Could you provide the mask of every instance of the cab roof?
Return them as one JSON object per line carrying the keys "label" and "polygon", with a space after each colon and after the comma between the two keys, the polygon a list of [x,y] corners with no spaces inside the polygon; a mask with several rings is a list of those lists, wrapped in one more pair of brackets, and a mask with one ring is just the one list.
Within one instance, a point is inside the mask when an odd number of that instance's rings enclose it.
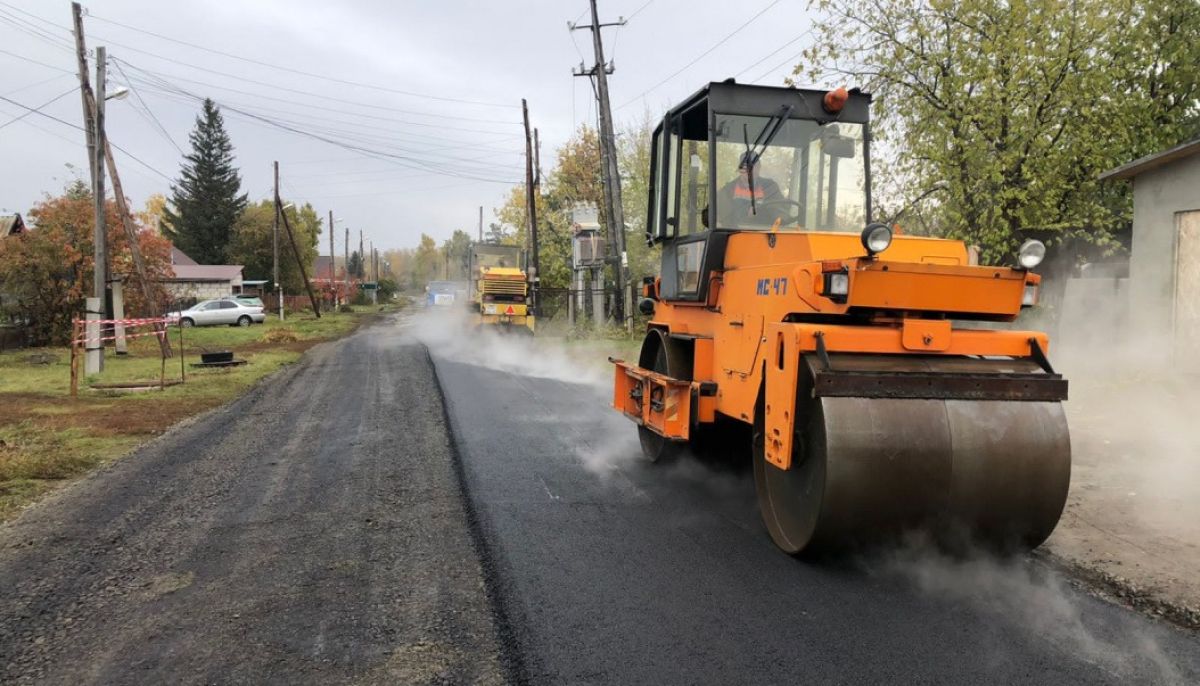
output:
{"label": "cab roof", "polygon": [[837,121],[868,124],[871,95],[856,88],[849,91],[849,97],[840,113],[832,114],[824,110],[822,100],[827,92],[823,90],[743,84],[738,84],[732,79],[720,82],[711,82],[667,112],[666,118],[671,119],[706,103],[710,112],[768,117],[778,114],[783,105],[793,105],[792,118],[805,118],[820,121]]}

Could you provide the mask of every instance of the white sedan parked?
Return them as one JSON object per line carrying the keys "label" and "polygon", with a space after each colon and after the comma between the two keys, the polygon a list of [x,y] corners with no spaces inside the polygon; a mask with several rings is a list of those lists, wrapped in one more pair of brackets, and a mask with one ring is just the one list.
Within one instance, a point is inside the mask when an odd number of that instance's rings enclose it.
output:
{"label": "white sedan parked", "polygon": [[248,326],[252,323],[261,323],[265,321],[265,315],[262,307],[246,305],[233,299],[204,300],[191,307],[180,312],[169,313],[168,317],[180,319],[180,325],[184,327],[214,325],[227,325]]}

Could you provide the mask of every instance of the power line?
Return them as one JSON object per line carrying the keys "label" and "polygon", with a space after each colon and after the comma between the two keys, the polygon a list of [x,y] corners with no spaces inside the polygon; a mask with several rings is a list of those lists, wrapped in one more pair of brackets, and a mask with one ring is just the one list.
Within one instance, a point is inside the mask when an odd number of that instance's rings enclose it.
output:
{"label": "power line", "polygon": [[166,62],[259,86],[347,105],[397,113],[479,123],[500,124],[517,124],[518,122],[506,121],[489,118],[466,117],[398,108],[350,100],[335,96],[278,85],[270,82],[256,80],[162,56],[152,52],[106,40],[110,44],[140,53]]}
{"label": "power line", "polygon": [[669,81],[714,51],[775,6],[779,4],[782,0],[774,0],[765,7],[716,43],[689,62],[645,91],[614,109],[619,110],[637,101],[646,95]]}
{"label": "power line", "polygon": [[68,95],[76,92],[78,88],[72,87],[72,88],[36,107],[31,109],[0,125],[0,130],[11,124],[21,120],[28,116],[29,114],[38,113],[44,108],[50,105]]}
{"label": "power line", "polygon": [[[206,87],[289,104],[338,113],[345,113],[345,109],[326,107],[288,99],[238,89],[173,74],[158,72],[141,67],[122,59],[123,63],[136,71],[165,79],[174,79]],[[496,134],[508,133],[503,131],[481,131],[477,128],[456,127],[438,123],[418,122],[358,114],[360,116],[381,119],[399,124],[477,133]],[[280,87],[248,79],[240,79],[253,84],[262,85],[303,95],[323,98],[345,104],[395,112],[412,112],[393,108],[345,101],[337,98],[322,96],[294,89]],[[231,78],[240,78],[233,75],[197,67],[194,68]],[[483,120],[487,123],[507,124],[511,123],[492,120]],[[419,113],[422,116],[438,116]],[[175,62],[184,66],[192,66],[186,64]]]}
{"label": "power line", "polygon": [[655,0],[648,0],[627,17],[622,17],[622,21],[618,26],[612,39],[608,54],[610,63],[615,61],[616,49],[618,42],[625,24],[630,21],[650,5]]}
{"label": "power line", "polygon": [[757,82],[768,76],[784,66],[800,57],[804,53],[804,48],[802,50],[792,55],[761,74],[753,79],[752,81]]}
{"label": "power line", "polygon": [[31,63],[61,72],[67,74],[75,75],[74,71],[69,70],[32,59],[20,54],[7,51],[7,50],[0,49],[0,54],[6,55]]}
{"label": "power line", "polygon": [[[225,103],[245,109],[252,109],[259,113],[268,113],[272,115],[292,118],[283,120],[293,124],[315,128],[322,128],[322,124],[312,122],[326,122],[353,128],[353,135],[362,135],[364,130],[382,131],[389,135],[385,137],[401,142],[425,144],[429,146],[423,150],[439,152],[469,147],[481,150],[492,150],[489,146],[519,138],[519,136],[509,136],[495,140],[465,141],[461,139],[452,139],[424,134],[413,134],[415,138],[407,138],[393,127],[372,126],[361,122],[320,116],[286,109],[275,108],[226,99]],[[180,87],[162,78],[134,76],[135,81],[143,85],[149,93],[171,100],[191,102],[195,99],[188,93],[180,94]],[[369,115],[352,114],[391,123],[397,122],[388,118]],[[442,145],[435,142],[442,141],[451,145]],[[325,126],[329,130],[344,131]],[[299,122],[294,119],[299,118],[305,121]],[[498,135],[502,132],[490,132]]]}
{"label": "power line", "polygon": [[655,1],[653,0],[648,0],[643,4],[631,14],[625,18],[626,22],[634,18],[651,4]]}
{"label": "power line", "polygon": [[[486,182],[516,185],[516,181],[509,179],[494,179],[437,167],[436,163],[406,155],[385,152],[338,140],[293,126],[282,122],[218,102],[222,108],[276,128],[370,156],[396,160],[398,165],[414,169],[423,169],[431,173]],[[202,102],[205,98],[180,88],[174,87],[180,92]]]}
{"label": "power line", "polygon": [[[35,108],[28,106],[4,96],[0,96],[0,100],[2,100],[38,115],[52,120],[80,131],[85,131],[83,127],[46,113],[39,111]],[[122,147],[114,143],[110,139],[109,144],[126,155],[131,159],[170,182],[174,181],[173,179],[142,160]]]}
{"label": "power line", "polygon": [[[365,145],[371,145],[378,150],[389,147],[393,152],[397,151],[406,157],[428,164],[432,163],[411,156],[426,153],[433,153],[439,155],[440,159],[468,163],[474,162],[479,158],[465,158],[441,154],[446,150],[472,146],[444,146],[431,149],[415,150],[394,143],[390,145],[383,143],[381,137],[326,127],[314,126],[310,123],[293,121],[285,118],[270,116],[241,107],[228,101],[222,101],[221,106],[237,115],[248,118],[260,123],[268,121],[276,125],[288,125],[294,132],[302,129],[305,134],[321,133],[335,136]],[[172,84],[166,84],[172,97],[186,98],[189,103],[201,97]],[[465,168],[458,170],[474,173],[495,169],[497,165],[491,164],[482,170]],[[497,151],[491,151],[488,156],[494,156]]]}
{"label": "power line", "polygon": [[[237,60],[304,76],[352,86],[414,97],[447,102],[504,108],[516,108],[515,104],[465,99],[439,96],[353,81],[324,75],[275,64],[215,49],[202,45],[178,39],[92,14],[88,14],[89,18],[174,43]],[[48,24],[61,28],[56,23],[28,12],[4,2],[0,2],[4,6]],[[119,46],[131,49],[127,46]]]}
{"label": "power line", "polygon": [[34,83],[26,85],[6,93],[4,94],[10,96],[29,89],[32,88],[49,83],[56,80],[62,79],[65,75],[55,75],[46,79],[40,80]]}
{"label": "power line", "polygon": [[146,112],[152,120],[157,129],[170,144],[179,152],[181,156],[186,154],[170,135],[157,117],[149,107],[132,81],[124,71],[118,60],[112,59],[111,61],[128,84],[128,86]]}
{"label": "power line", "polygon": [[73,52],[73,48],[69,46],[69,41],[62,37],[56,36],[29,22],[4,11],[0,9],[0,22],[6,23],[25,34],[46,42],[54,46],[69,52]]}
{"label": "power line", "polygon": [[762,58],[735,74],[735,79],[759,65],[788,47],[812,33],[816,27],[814,26],[780,46]]}

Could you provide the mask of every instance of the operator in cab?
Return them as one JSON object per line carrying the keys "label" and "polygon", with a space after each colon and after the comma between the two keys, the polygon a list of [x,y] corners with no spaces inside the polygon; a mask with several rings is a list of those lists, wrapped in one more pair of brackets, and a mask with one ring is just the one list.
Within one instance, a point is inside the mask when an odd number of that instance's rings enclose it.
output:
{"label": "operator in cab", "polygon": [[[755,153],[748,151],[740,156],[737,176],[719,190],[717,200],[719,221],[718,226],[724,228],[735,228],[750,225],[771,226],[779,216],[778,203],[785,198],[778,184],[772,179],[759,176],[760,158]],[[775,210],[768,206],[764,212],[764,205],[774,205]]]}

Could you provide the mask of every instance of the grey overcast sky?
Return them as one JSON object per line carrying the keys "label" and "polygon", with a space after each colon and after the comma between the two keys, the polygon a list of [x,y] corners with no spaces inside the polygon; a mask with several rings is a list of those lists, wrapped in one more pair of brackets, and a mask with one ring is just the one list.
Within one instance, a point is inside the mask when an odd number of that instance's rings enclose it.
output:
{"label": "grey overcast sky", "polygon": [[[168,193],[200,105],[196,97],[210,97],[222,105],[246,191],[252,200],[270,198],[272,159],[281,163],[282,193],[289,200],[312,203],[323,217],[331,210],[353,231],[363,230],[378,248],[415,246],[422,231],[442,240],[457,228],[474,231],[480,204],[488,221],[511,185],[523,179],[524,147],[519,100],[528,98],[533,125],[541,129],[543,168],[579,124],[596,121],[589,81],[570,74],[582,61],[592,64],[590,33],[566,29],[569,21],[589,22],[585,0],[415,1],[229,0],[94,0],[84,3],[88,50],[103,44],[110,55],[109,88],[132,83],[136,95],[108,102],[109,139],[145,163],[116,152],[126,192],[139,209],[152,193]],[[625,27],[605,29],[606,55],[616,62],[610,85],[618,126],[662,111],[706,82],[736,76],[739,81],[779,85],[813,37],[805,0],[600,0],[601,21],[631,18]],[[25,212],[47,193],[56,193],[75,176],[87,177],[81,107],[70,30],[70,3],[65,0],[0,0],[0,169],[0,213]],[[53,100],[40,111],[62,122],[27,112],[15,103],[35,108]]]}

